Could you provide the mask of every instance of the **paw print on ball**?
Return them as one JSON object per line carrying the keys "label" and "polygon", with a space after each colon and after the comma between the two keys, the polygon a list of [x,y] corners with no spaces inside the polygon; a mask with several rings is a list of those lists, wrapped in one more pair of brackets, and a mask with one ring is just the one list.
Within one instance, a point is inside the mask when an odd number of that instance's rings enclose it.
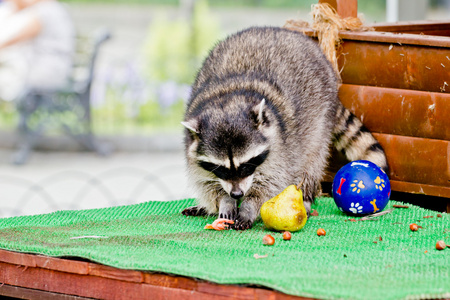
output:
{"label": "paw print on ball", "polygon": [[374,181],[375,185],[375,188],[381,191],[385,188],[385,180],[381,179],[378,175]]}
{"label": "paw print on ball", "polygon": [[350,185],[353,189],[351,190],[354,192],[360,193],[361,189],[364,189],[365,187],[365,186],[362,180],[354,180],[352,184]]}
{"label": "paw print on ball", "polygon": [[353,203],[352,201],[351,206],[349,209],[352,213],[356,214],[358,213],[362,213],[363,207],[364,206],[362,206],[358,203]]}

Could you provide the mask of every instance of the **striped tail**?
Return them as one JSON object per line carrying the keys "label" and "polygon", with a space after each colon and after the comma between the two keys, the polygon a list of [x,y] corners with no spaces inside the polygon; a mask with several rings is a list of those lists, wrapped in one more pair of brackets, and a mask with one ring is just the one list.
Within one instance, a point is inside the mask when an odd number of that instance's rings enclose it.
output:
{"label": "striped tail", "polygon": [[337,150],[342,152],[349,161],[360,160],[367,160],[376,164],[388,174],[388,166],[386,156],[383,149],[379,143],[369,131],[356,116],[343,106],[341,105],[337,113],[336,124],[333,132],[334,136],[333,143]]}

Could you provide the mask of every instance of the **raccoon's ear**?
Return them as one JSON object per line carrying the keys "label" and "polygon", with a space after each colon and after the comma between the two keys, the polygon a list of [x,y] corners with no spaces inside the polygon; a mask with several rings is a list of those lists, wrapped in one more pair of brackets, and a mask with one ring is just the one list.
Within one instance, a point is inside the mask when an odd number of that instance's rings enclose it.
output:
{"label": "raccoon's ear", "polygon": [[256,105],[253,107],[253,111],[254,115],[253,118],[257,126],[263,125],[267,123],[268,121],[265,111],[265,104],[266,100],[263,98],[260,103]]}
{"label": "raccoon's ear", "polygon": [[184,122],[181,122],[182,125],[193,133],[195,134],[199,134],[199,124],[198,120],[194,118]]}

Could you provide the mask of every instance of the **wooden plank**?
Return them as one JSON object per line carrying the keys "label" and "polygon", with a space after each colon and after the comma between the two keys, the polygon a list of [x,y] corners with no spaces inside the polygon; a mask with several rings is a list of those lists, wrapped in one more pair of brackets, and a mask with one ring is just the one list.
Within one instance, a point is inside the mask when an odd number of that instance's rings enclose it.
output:
{"label": "wooden plank", "polygon": [[34,299],[57,300],[78,300],[91,299],[93,298],[88,298],[75,296],[43,291],[13,286],[2,284],[0,287],[0,296],[21,299]]}
{"label": "wooden plank", "polygon": [[[32,256],[36,262],[36,266],[41,268],[54,270],[63,272],[67,272],[76,274],[87,275],[89,271],[89,263],[79,261],[64,259],[55,258],[41,255]],[[1,257],[1,252],[0,255]]]}
{"label": "wooden plank", "polygon": [[450,48],[433,48],[422,46],[414,46],[395,43],[383,43],[352,41],[345,40],[341,47],[338,62],[341,67],[344,66],[341,75],[343,83],[350,84],[417,90],[442,93],[450,93]]}
{"label": "wooden plank", "polygon": [[[431,47],[450,48],[450,37],[446,36],[417,34],[405,34],[394,32],[366,31],[340,31],[339,35],[344,41],[344,43],[349,41],[370,42],[387,44],[420,46]],[[311,37],[317,37],[316,32],[309,28],[290,28],[289,29],[303,33]]]}
{"label": "wooden plank", "polygon": [[377,42],[393,44],[412,45],[420,46],[437,47],[443,47],[450,48],[450,38],[446,36],[427,35],[417,34],[404,34],[393,32],[365,31],[340,31],[340,37],[345,40],[362,41]]}
{"label": "wooden plank", "polygon": [[94,276],[90,276],[61,272],[39,268],[19,268],[15,265],[0,263],[0,272],[2,275],[2,281],[6,284],[40,290],[85,297],[104,299],[170,299],[174,298],[185,299],[220,299],[227,300],[227,297],[206,294],[194,291],[171,288],[162,287],[107,278]]}
{"label": "wooden plank", "polygon": [[36,267],[36,263],[35,256],[25,256],[20,253],[8,251],[0,249],[0,261],[12,264],[29,267]]}
{"label": "wooden plank", "polygon": [[386,153],[390,170],[389,179],[396,181],[401,181],[450,188],[450,142],[448,141],[409,137],[374,133],[375,138],[379,141]]}
{"label": "wooden plank", "polygon": [[[419,194],[431,196],[450,198],[450,188],[448,187],[436,186],[416,183],[400,181],[390,180],[391,188],[392,191],[406,192],[414,194]],[[448,203],[450,203],[450,199],[447,199]]]}
{"label": "wooden plank", "polygon": [[428,34],[428,32],[437,31],[446,31],[450,30],[450,22],[448,21],[419,20],[413,21],[404,21],[392,23],[378,23],[371,25],[376,31],[392,32],[399,33],[416,33],[420,34],[422,31],[424,34]]}
{"label": "wooden plank", "polygon": [[140,283],[144,281],[144,277],[142,272],[129,270],[124,270],[108,266],[93,263],[89,263],[89,275],[98,276],[105,278],[116,279],[116,280],[133,282]]}
{"label": "wooden plank", "polygon": [[319,0],[319,3],[327,3],[331,5],[336,11],[341,18],[353,17],[357,17],[357,0]]}
{"label": "wooden plank", "polygon": [[[19,264],[4,262],[13,260],[20,263],[25,262],[31,262],[35,260],[36,255],[16,253],[0,249],[0,280],[2,284],[39,291],[50,292],[41,295],[54,295],[58,293],[62,295],[71,295],[79,297],[88,297],[106,299],[224,299],[257,299],[302,300],[311,299],[287,295],[273,290],[233,285],[221,285],[186,277],[129,270],[123,270],[92,263],[81,262],[56,258],[48,258],[54,261],[51,265],[47,263],[47,267],[53,266],[58,269],[67,263],[85,263],[89,265],[90,272],[86,275],[64,271],[55,270],[48,268],[26,266]],[[76,267],[65,269],[78,272]],[[141,274],[136,277],[136,273]]]}
{"label": "wooden plank", "polygon": [[382,88],[377,87],[343,84],[340,88],[339,94],[341,102],[360,119],[371,132],[417,137],[446,140],[450,140],[450,94],[442,93],[434,93],[402,89]]}
{"label": "wooden plank", "polygon": [[78,274],[88,275],[89,263],[85,262],[68,260],[39,255],[25,255],[22,253],[13,252],[0,249],[0,261],[4,262],[18,265],[26,267],[38,267],[65,272],[68,272]]}

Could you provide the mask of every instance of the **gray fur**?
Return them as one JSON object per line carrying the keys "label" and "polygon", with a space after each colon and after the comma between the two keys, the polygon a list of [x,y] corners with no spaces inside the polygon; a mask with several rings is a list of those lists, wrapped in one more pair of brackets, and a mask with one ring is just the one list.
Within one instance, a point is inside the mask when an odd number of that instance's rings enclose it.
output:
{"label": "gray fur", "polygon": [[[358,160],[370,156],[372,151],[348,151],[357,143],[345,134],[353,125],[347,126],[344,119],[350,116],[339,101],[337,90],[338,82],[331,66],[316,43],[302,34],[279,28],[264,27],[247,29],[231,36],[218,44],[210,53],[199,72],[193,86],[191,97],[188,103],[184,123],[187,166],[190,180],[197,190],[198,206],[182,211],[187,215],[197,215],[201,211],[236,220],[235,229],[249,229],[259,214],[259,209],[264,202],[276,195],[289,185],[302,183],[305,205],[309,212],[325,170],[333,137],[336,144],[343,145],[341,150],[359,154]],[[238,209],[236,197],[242,201]],[[257,166],[253,172],[251,165]]]}

